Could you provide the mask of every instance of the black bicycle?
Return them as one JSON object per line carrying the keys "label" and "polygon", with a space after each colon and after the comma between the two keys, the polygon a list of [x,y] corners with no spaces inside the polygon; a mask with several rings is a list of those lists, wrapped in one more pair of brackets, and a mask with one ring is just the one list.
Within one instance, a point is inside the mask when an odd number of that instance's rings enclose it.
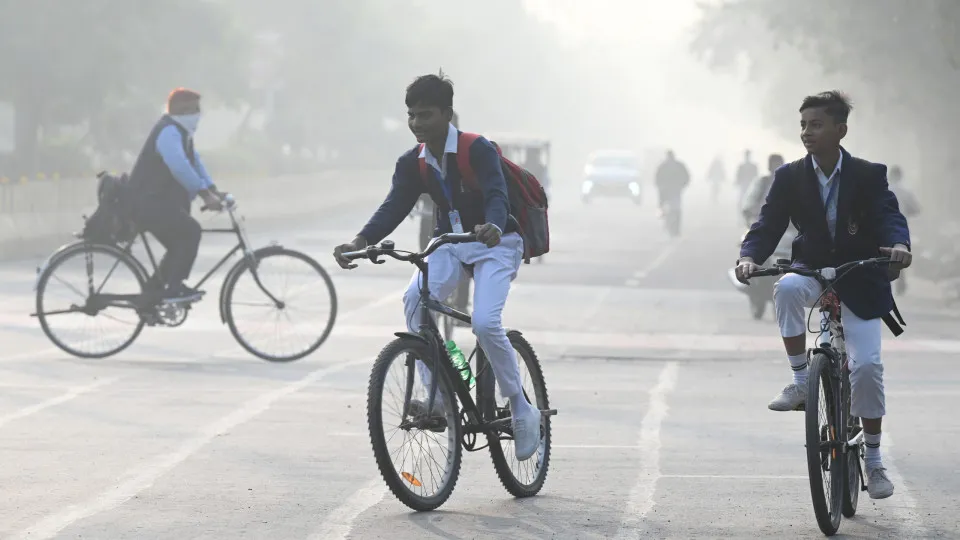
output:
{"label": "black bicycle", "polygon": [[[537,494],[544,484],[549,466],[551,433],[550,418],[558,412],[549,408],[547,391],[540,363],[532,347],[518,330],[508,330],[507,334],[520,362],[525,396],[541,410],[542,420],[539,446],[534,456],[522,462],[517,460],[514,453],[509,402],[499,401],[496,379],[478,342],[465,366],[455,366],[431,313],[443,314],[470,325],[470,316],[432,299],[429,292],[427,256],[445,244],[476,241],[476,234],[442,234],[421,253],[396,251],[392,241],[343,255],[349,260],[368,259],[377,265],[386,262],[380,258],[386,256],[415,265],[422,273],[420,333],[402,332],[380,352],[371,373],[368,391],[368,421],[372,446],[378,467],[387,485],[401,502],[417,511],[434,510],[451,496],[459,474],[462,450],[475,451],[489,447],[495,470],[504,488],[515,497],[529,497]],[[486,435],[487,445],[477,446],[477,434]],[[476,369],[468,364],[476,355]],[[397,387],[392,391],[387,388],[390,383]],[[475,389],[476,401],[470,395]]]}
{"label": "black bicycle", "polygon": [[[132,251],[137,238],[141,239],[155,276],[159,269],[145,231],[135,230],[115,245],[81,240],[60,247],[37,269],[36,292],[36,312],[30,315],[38,318],[43,332],[56,346],[68,353],[83,358],[104,358],[118,353],[130,346],[146,326],[177,327],[186,321],[193,302],[162,302],[146,288],[152,277]],[[328,274],[316,261],[307,255],[275,243],[255,250],[250,247],[242,219],[236,217],[233,196],[227,195],[224,202],[232,224],[230,228],[203,229],[203,234],[235,234],[238,242],[194,287],[198,289],[219,269],[238,252],[242,256],[227,273],[219,294],[219,315],[239,344],[250,353],[264,360],[282,362],[303,358],[319,348],[332,332],[337,310],[337,300],[334,286]],[[264,339],[256,340],[245,332],[261,329],[269,323],[291,321],[291,314],[299,314],[319,310],[319,316],[295,325],[294,330],[308,332],[306,340],[274,330],[268,331]],[[295,266],[295,277],[308,279],[294,291],[290,287],[290,275],[268,280],[267,270],[282,263]],[[86,339],[78,343],[68,343],[68,335],[91,329],[98,330],[105,344],[99,348],[85,348],[93,339]],[[58,284],[66,284],[66,291],[72,298],[57,305],[51,296]],[[294,305],[289,297],[293,292],[301,292],[320,297],[315,301]],[[266,351],[260,346],[267,342],[277,343],[281,351]],[[79,274],[81,285],[75,286],[67,281],[71,274]],[[120,323],[105,333],[102,327],[107,321]],[[101,268],[104,273],[102,279],[94,276]],[[118,284],[105,291],[108,281]],[[246,313],[251,317],[239,322]]]}
{"label": "black bicycle", "polygon": [[864,449],[863,433],[860,418],[851,416],[850,411],[851,390],[839,299],[833,285],[855,268],[890,264],[891,260],[884,257],[849,262],[836,268],[812,270],[790,266],[790,261],[781,259],[774,266],[752,273],[750,277],[771,276],[793,273],[814,278],[821,284],[823,291],[818,301],[821,320],[818,341],[818,346],[807,351],[809,367],[807,394],[805,406],[806,446],[809,480],[815,515],[821,531],[828,536],[834,535],[840,527],[841,516],[852,517],[857,511],[859,492],[868,489],[863,480],[862,460]]}

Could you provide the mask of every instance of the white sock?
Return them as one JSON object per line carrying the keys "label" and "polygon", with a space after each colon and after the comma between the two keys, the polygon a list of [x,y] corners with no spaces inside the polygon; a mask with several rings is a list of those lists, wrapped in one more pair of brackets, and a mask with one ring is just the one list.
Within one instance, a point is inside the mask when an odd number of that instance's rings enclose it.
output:
{"label": "white sock", "polygon": [[864,463],[868,469],[874,469],[882,466],[880,447],[881,433],[876,434],[864,433],[865,450],[864,457]]}
{"label": "white sock", "polygon": [[798,387],[804,388],[807,383],[808,375],[807,361],[806,353],[801,354],[788,357],[793,372],[794,382]]}

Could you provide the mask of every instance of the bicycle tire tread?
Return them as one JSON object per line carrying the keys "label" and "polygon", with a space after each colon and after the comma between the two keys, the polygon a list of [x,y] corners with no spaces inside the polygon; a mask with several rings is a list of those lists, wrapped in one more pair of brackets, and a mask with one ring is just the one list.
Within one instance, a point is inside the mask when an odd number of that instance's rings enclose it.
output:
{"label": "bicycle tire tread", "polygon": [[[416,511],[428,511],[436,509],[446,502],[452,494],[458,481],[462,460],[462,428],[459,421],[451,428],[455,430],[454,460],[449,483],[437,496],[429,500],[418,497],[404,487],[390,459],[383,432],[381,405],[384,381],[391,362],[404,350],[424,350],[427,346],[415,338],[401,337],[387,344],[378,355],[370,375],[368,385],[367,408],[368,427],[371,445],[380,474],[389,489],[400,502]],[[440,384],[447,386],[442,377]],[[446,393],[451,394],[448,389]]]}
{"label": "bicycle tire tread", "polygon": [[[537,495],[542,489],[548,476],[551,452],[551,426],[550,417],[546,417],[544,421],[544,437],[546,441],[542,471],[533,484],[528,487],[520,483],[515,477],[508,464],[499,440],[489,437],[489,447],[491,459],[496,473],[501,484],[508,493],[518,498],[525,498]],[[536,374],[530,372],[536,383],[537,377],[544,397],[544,408],[549,408],[549,397],[543,371],[538,357],[532,346],[518,331],[508,331],[508,337],[512,345],[522,355],[526,355],[524,362],[529,358],[528,370],[535,370]],[[495,393],[495,387],[491,394]]]}

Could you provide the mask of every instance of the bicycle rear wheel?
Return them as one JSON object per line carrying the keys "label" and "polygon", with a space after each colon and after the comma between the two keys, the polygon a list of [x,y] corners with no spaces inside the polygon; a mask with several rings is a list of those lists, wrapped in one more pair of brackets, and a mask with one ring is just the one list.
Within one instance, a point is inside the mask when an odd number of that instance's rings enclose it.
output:
{"label": "bicycle rear wheel", "polygon": [[56,254],[37,279],[36,311],[42,331],[61,350],[79,358],[105,358],[118,353],[130,346],[140,334],[145,323],[137,312],[133,299],[142,294],[147,277],[141,265],[129,255],[112,246],[86,243],[78,243]]}
{"label": "bicycle rear wheel", "polygon": [[845,488],[845,457],[838,447],[832,445],[846,434],[839,420],[838,410],[840,403],[837,386],[833,385],[831,377],[832,363],[828,355],[814,354],[809,369],[807,399],[805,410],[806,432],[806,446],[809,480],[814,510],[819,527],[825,535],[830,536],[836,533],[840,525],[842,501]]}
{"label": "bicycle rear wheel", "polygon": [[[488,434],[489,449],[495,470],[504,488],[512,495],[519,498],[535,496],[542,488],[548,473],[551,451],[551,435],[550,416],[542,416],[540,444],[534,457],[522,462],[517,460],[512,438],[501,438],[500,433]],[[530,343],[518,331],[508,331],[508,337],[517,355],[524,392],[530,402],[543,411],[549,408],[549,401],[545,382],[539,361]],[[511,417],[509,402],[500,396],[494,375],[485,354],[478,346],[477,374],[477,402],[485,421]]]}
{"label": "bicycle rear wheel", "polygon": [[[845,487],[843,493],[843,505],[842,512],[844,517],[850,518],[856,514],[861,486],[861,472],[860,461],[863,442],[853,448],[849,448],[846,453],[846,464]],[[844,369],[843,382],[843,410],[847,418],[847,441],[851,440],[861,432],[862,428],[859,417],[850,416],[850,386],[848,369]]]}
{"label": "bicycle rear wheel", "polygon": [[[300,252],[284,248],[276,247],[258,250],[254,255],[257,264],[253,268],[245,257],[231,270],[224,284],[222,312],[232,335],[242,347],[252,354],[267,361],[286,362],[298,360],[312,353],[322,345],[331,333],[337,313],[337,296],[331,279],[324,269],[312,258]],[[259,339],[255,333],[269,323],[275,323],[276,328],[268,329]],[[290,270],[290,274],[279,277],[272,272],[278,268]],[[282,323],[290,326],[290,332],[282,332],[279,327]],[[293,321],[290,316],[307,315],[305,320]],[[300,294],[309,295],[306,301],[294,297]],[[291,274],[299,284],[291,285]],[[271,296],[282,304],[275,303]]]}
{"label": "bicycle rear wheel", "polygon": [[459,475],[462,451],[461,445],[462,429],[455,395],[446,378],[441,375],[438,381],[434,411],[426,412],[430,383],[424,374],[429,374],[433,356],[424,342],[412,337],[402,337],[391,342],[380,353],[371,372],[368,389],[367,415],[371,444],[378,467],[384,480],[391,491],[402,503],[416,511],[426,511],[438,508],[451,496]]}

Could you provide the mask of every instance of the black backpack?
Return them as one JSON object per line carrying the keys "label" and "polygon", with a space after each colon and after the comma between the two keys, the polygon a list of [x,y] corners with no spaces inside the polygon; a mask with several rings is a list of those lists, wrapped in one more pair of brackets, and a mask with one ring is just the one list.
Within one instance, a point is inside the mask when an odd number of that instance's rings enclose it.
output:
{"label": "black backpack", "polygon": [[113,245],[132,241],[136,237],[137,229],[131,208],[131,192],[129,177],[126,173],[116,176],[101,170],[97,175],[97,194],[98,206],[92,215],[85,218],[85,224],[81,236],[87,242]]}

